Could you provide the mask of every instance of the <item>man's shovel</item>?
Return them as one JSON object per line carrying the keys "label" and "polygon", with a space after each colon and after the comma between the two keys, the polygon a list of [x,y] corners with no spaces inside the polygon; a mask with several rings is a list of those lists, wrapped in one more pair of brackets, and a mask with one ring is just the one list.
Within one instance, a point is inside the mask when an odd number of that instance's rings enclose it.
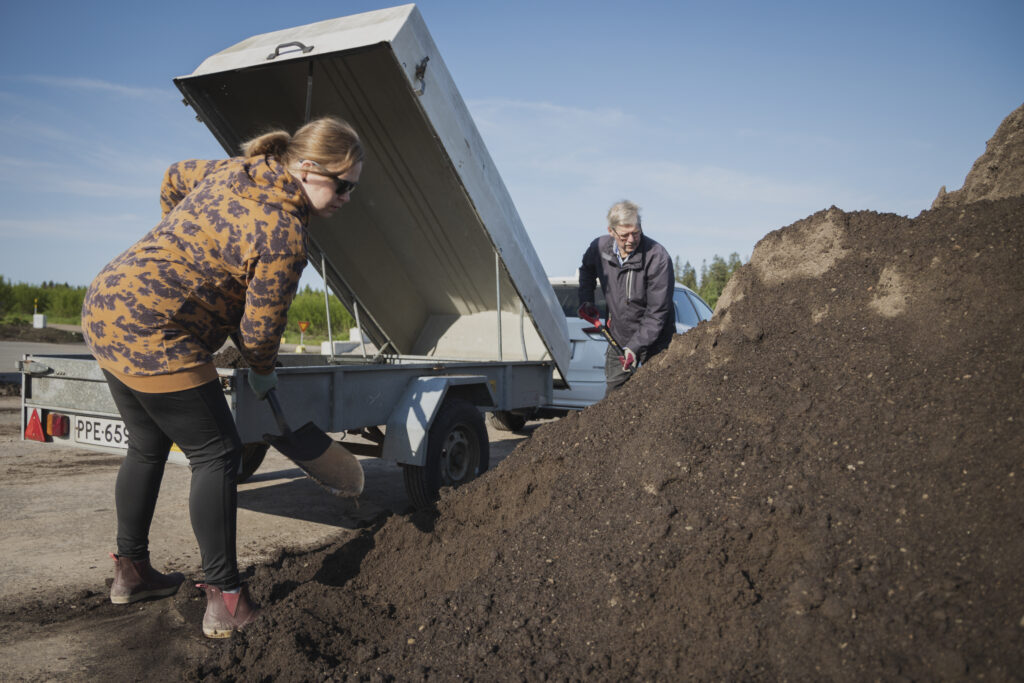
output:
{"label": "man's shovel", "polygon": [[[598,316],[591,317],[586,315],[582,312],[578,312],[579,316],[588,322],[604,336],[607,341],[617,353],[620,358],[620,360],[625,357],[625,349],[615,340],[607,326],[602,323]],[[625,370],[632,373],[632,368]]]}
{"label": "man's shovel", "polygon": [[263,438],[283,454],[293,461],[314,480],[335,494],[344,497],[356,497],[362,492],[364,485],[364,472],[357,458],[343,446],[331,438],[311,421],[295,431],[291,430],[284,416],[276,394],[276,390],[270,389],[266,396],[281,432],[280,436],[264,434]]}

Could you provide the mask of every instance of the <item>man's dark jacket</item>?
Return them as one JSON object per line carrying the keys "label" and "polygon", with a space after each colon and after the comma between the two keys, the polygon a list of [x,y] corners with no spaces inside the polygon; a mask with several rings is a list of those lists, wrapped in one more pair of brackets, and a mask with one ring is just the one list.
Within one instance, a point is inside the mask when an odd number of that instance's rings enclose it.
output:
{"label": "man's dark jacket", "polygon": [[614,250],[614,241],[611,235],[603,235],[592,242],[584,254],[579,272],[579,303],[594,302],[595,280],[600,281],[608,306],[609,328],[613,336],[622,346],[631,349],[641,360],[667,347],[675,330],[675,317],[673,297],[675,279],[671,260],[666,250],[657,242],[644,235],[634,253],[621,266]]}

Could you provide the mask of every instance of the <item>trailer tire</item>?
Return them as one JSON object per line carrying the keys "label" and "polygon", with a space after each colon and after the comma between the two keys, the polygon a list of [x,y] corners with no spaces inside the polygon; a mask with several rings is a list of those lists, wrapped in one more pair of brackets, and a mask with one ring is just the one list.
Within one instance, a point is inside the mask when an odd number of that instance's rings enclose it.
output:
{"label": "trailer tire", "polygon": [[456,488],[474,479],[489,468],[489,443],[482,413],[471,403],[465,399],[448,397],[442,405],[428,433],[425,466],[403,465],[403,475],[407,493],[415,508],[428,509],[433,507],[439,496],[440,489],[447,486]]}
{"label": "trailer tire", "polygon": [[487,422],[490,426],[500,431],[517,432],[525,426],[527,419],[525,416],[508,411],[496,411],[488,414]]}
{"label": "trailer tire", "polygon": [[236,483],[242,483],[249,479],[255,473],[262,463],[269,448],[269,444],[262,442],[243,444],[241,459],[236,479]]}

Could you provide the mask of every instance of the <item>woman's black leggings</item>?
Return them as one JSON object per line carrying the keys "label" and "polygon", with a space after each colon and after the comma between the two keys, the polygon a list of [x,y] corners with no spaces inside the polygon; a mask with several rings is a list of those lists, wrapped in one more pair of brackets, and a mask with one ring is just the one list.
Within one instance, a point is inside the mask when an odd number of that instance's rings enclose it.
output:
{"label": "woman's black leggings", "polygon": [[241,456],[242,444],[219,381],[215,380],[195,388],[167,393],[142,393],[129,388],[112,375],[105,372],[111,393],[128,431],[128,451],[118,473],[115,489],[118,526],[117,537],[118,554],[136,560],[148,557],[150,527],[165,466],[172,443],[177,444],[187,457],[192,474],[189,501],[191,523],[200,548],[206,583],[225,590],[239,586],[236,556],[236,476]]}

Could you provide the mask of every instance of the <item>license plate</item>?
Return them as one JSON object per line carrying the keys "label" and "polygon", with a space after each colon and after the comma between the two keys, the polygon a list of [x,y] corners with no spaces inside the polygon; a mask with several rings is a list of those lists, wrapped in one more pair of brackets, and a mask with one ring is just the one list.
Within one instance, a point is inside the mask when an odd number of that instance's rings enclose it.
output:
{"label": "license plate", "polygon": [[127,448],[128,442],[128,431],[124,423],[118,420],[81,416],[74,416],[74,437],[77,442],[117,448]]}

